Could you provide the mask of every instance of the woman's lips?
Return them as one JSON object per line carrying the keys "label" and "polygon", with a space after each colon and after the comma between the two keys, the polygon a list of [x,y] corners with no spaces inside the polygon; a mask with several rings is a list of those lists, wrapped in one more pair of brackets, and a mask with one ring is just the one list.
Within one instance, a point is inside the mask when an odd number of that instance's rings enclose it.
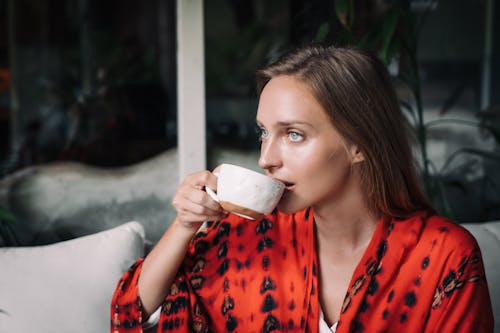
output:
{"label": "woman's lips", "polygon": [[290,191],[291,189],[292,191],[295,186],[295,184],[291,182],[285,181],[277,178],[273,178],[276,180],[284,184],[285,185],[285,189],[289,191]]}
{"label": "woman's lips", "polygon": [[290,191],[294,189],[295,185],[294,183],[287,182],[283,182],[285,185],[285,189],[288,191]]}

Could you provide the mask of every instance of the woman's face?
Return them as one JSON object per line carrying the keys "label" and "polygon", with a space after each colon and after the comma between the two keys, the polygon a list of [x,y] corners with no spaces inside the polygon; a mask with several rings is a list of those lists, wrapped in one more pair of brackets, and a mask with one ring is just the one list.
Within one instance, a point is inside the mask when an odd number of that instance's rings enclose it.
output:
{"label": "woman's face", "polygon": [[279,76],[270,80],[263,90],[260,97],[257,115],[257,124],[261,130],[261,152],[259,164],[268,174],[286,184],[286,191],[278,206],[280,210],[286,213],[292,213],[307,207],[316,207],[337,202],[347,193],[352,184],[352,164],[359,159],[361,154],[357,154],[355,146],[347,147],[323,108],[309,91],[305,84],[290,76]]}

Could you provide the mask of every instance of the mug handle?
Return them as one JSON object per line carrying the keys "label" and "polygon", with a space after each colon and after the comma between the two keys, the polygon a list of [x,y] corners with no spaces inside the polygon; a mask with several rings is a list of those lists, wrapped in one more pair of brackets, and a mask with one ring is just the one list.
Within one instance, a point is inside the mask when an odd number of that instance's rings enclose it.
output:
{"label": "mug handle", "polygon": [[[214,201],[219,202],[221,202],[220,201],[217,196],[217,195],[213,190],[208,187],[205,186],[205,190],[206,192]],[[212,173],[217,177],[218,177],[219,173]]]}
{"label": "mug handle", "polygon": [[217,202],[221,202],[220,201],[217,196],[217,195],[213,190],[208,187],[205,187],[205,190],[208,195],[214,200]]}

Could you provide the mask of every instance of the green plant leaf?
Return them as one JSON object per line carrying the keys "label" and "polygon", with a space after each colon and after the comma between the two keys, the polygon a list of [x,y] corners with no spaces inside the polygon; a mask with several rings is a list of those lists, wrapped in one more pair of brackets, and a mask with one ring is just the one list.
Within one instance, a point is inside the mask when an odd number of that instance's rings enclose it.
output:
{"label": "green plant leaf", "polygon": [[335,2],[335,11],[338,18],[341,24],[345,27],[349,29],[350,29],[351,25],[349,24],[348,23],[349,10],[353,5],[350,4],[351,0],[338,0],[336,1]]}
{"label": "green plant leaf", "polygon": [[405,101],[400,100],[399,103],[401,107],[402,110],[406,112],[411,119],[409,119],[407,120],[409,121],[411,120],[411,124],[413,125],[417,123],[418,121],[415,109],[411,106],[411,104]]}
{"label": "green plant leaf", "polygon": [[392,43],[394,39],[395,32],[399,21],[400,16],[400,12],[396,10],[391,10],[386,16],[383,22],[382,29],[382,45],[379,54],[380,57],[386,66],[389,64],[392,59],[391,57],[391,53],[394,54],[394,47],[392,47]]}
{"label": "green plant leaf", "polygon": [[5,246],[18,246],[20,243],[11,225],[6,223],[5,221],[0,221],[0,237],[3,241],[2,245]]}
{"label": "green plant leaf", "polygon": [[318,29],[318,30],[316,34],[315,41],[319,43],[325,42],[327,36],[330,30],[330,24],[327,22],[323,22]]}
{"label": "green plant leaf", "polygon": [[450,187],[455,188],[459,190],[463,193],[465,194],[467,191],[467,189],[463,182],[460,181],[455,179],[451,179],[453,180],[447,180],[443,182],[447,187]]}
{"label": "green plant leaf", "polygon": [[500,144],[500,128],[497,127],[484,122],[480,122],[479,125],[479,127],[485,130],[492,135],[492,136],[497,144]]}
{"label": "green plant leaf", "polygon": [[10,222],[14,222],[16,220],[15,216],[6,210],[4,208],[0,207],[0,221]]}
{"label": "green plant leaf", "polygon": [[349,0],[349,10],[348,17],[349,25],[351,28],[354,24],[355,14],[355,7],[354,0]]}
{"label": "green plant leaf", "polygon": [[381,35],[379,30],[375,28],[363,35],[357,44],[359,48],[372,51],[376,51],[381,39]]}
{"label": "green plant leaf", "polygon": [[[439,176],[435,181],[437,188],[437,194],[442,203],[443,211],[440,213],[447,217],[451,219],[454,219],[454,214],[448,199],[445,193],[445,189],[444,186],[443,181]],[[435,198],[434,196],[434,200],[437,200],[436,196]]]}

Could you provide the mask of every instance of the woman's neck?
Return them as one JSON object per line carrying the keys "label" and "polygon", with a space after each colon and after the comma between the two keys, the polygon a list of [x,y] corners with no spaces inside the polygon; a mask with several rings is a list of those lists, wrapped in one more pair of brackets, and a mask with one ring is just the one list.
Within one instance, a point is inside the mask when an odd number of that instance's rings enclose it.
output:
{"label": "woman's neck", "polygon": [[379,218],[372,213],[360,196],[353,196],[330,203],[313,207],[319,251],[328,249],[329,253],[351,253],[361,249],[365,249],[371,238],[378,222]]}
{"label": "woman's neck", "polygon": [[317,253],[319,272],[319,299],[324,312],[324,316],[327,323],[332,324],[339,319],[344,297],[355,270],[363,256],[371,240],[377,225],[378,219],[374,217],[364,205],[349,205],[345,202],[334,201],[340,205],[330,205],[319,207],[313,207],[314,211]]}

